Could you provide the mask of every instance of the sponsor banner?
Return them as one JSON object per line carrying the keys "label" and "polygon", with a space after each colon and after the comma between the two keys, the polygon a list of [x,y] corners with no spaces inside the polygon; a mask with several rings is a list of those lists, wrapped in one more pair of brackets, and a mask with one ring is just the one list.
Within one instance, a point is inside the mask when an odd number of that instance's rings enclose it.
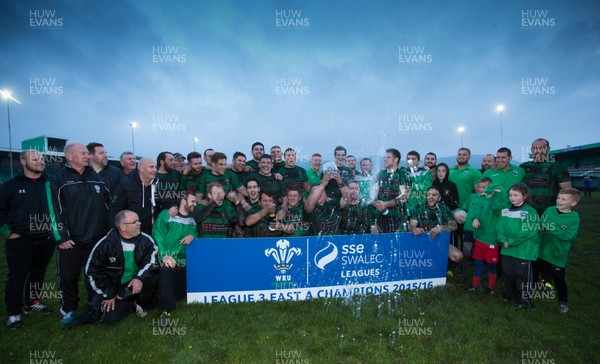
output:
{"label": "sponsor banner", "polygon": [[445,284],[450,233],[445,231],[433,240],[427,233],[416,237],[411,233],[364,235],[226,239],[196,239],[187,248],[187,271],[188,303],[196,302],[205,303],[221,302],[226,303],[261,301],[302,300],[314,298],[344,297],[356,294],[385,294],[402,290],[423,289]]}

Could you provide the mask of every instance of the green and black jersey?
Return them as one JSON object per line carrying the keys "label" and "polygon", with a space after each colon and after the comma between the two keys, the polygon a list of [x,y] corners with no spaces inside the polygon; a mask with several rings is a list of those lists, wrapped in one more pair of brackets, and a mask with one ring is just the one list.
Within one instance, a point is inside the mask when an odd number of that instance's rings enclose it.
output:
{"label": "green and black jersey", "polygon": [[232,191],[236,191],[241,185],[236,174],[228,170],[225,170],[224,174],[218,176],[212,173],[204,174],[201,177],[201,181],[199,187],[199,193],[202,193],[206,199],[207,193],[206,188],[209,184],[213,182],[217,182],[221,184],[226,195]]}
{"label": "green and black jersey", "polygon": [[272,217],[268,215],[264,217],[254,225],[252,226],[253,232],[253,237],[279,237],[285,234],[280,230],[275,229],[276,221],[275,216]]}
{"label": "green and black jersey", "polygon": [[257,162],[252,159],[253,160],[247,161],[246,160],[246,165],[251,167],[252,168],[254,172],[258,172],[259,170],[258,162]]}
{"label": "green and black jersey", "polygon": [[256,179],[260,188],[261,193],[264,192],[272,196],[274,200],[278,199],[280,197],[284,197],[287,193],[283,182],[276,179],[274,174],[271,174],[271,176],[265,176],[259,173],[254,173],[249,176]]}
{"label": "green and black jersey", "polygon": [[214,208],[207,217],[198,222],[198,214],[208,206],[200,204],[197,207],[194,214],[198,228],[198,237],[203,238],[225,238],[229,237],[233,225],[237,220],[236,210],[233,206],[223,203],[222,205]]}
{"label": "green and black jersey", "polygon": [[439,225],[445,225],[450,221],[454,220],[453,216],[449,208],[441,202],[432,208],[425,204],[418,205],[410,216],[410,220],[414,220],[418,221],[417,227],[423,228],[425,230],[429,230],[434,228]]}
{"label": "green and black jersey", "polygon": [[375,224],[375,216],[379,215],[372,205],[364,204],[364,200],[355,205],[349,205],[339,210],[340,220],[340,234],[344,235],[361,234],[370,234],[371,230],[371,226]]}
{"label": "green and black jersey", "polygon": [[287,190],[292,189],[296,189],[304,193],[304,183],[308,181],[306,170],[304,168],[297,166],[290,168],[284,166],[275,172],[282,175],[284,184]]}
{"label": "green and black jersey", "polygon": [[188,174],[183,176],[184,180],[184,190],[186,190],[191,192],[195,194],[199,193],[201,180],[201,176],[203,175],[203,172],[197,173],[195,173],[191,171],[190,170]]}
{"label": "green and black jersey", "polygon": [[155,218],[158,217],[158,213],[165,209],[168,209],[175,206],[178,206],[181,191],[185,191],[185,180],[183,175],[177,171],[173,171],[166,174],[156,173],[157,184]]}
{"label": "green and black jersey", "polygon": [[[325,190],[328,197],[334,199],[338,199],[342,197],[341,191],[340,187],[335,180],[331,179],[327,185]],[[355,171],[345,166],[338,166],[337,168],[340,173],[341,178],[343,183],[347,184],[352,178],[353,180]],[[321,172],[320,179],[323,180],[323,172]]]}
{"label": "green and black jersey", "polygon": [[332,199],[327,201],[322,205],[316,204],[314,210],[309,215],[309,219],[310,224],[309,231],[309,235],[339,235],[339,225],[340,217],[338,213],[340,199]]}
{"label": "green and black jersey", "polygon": [[530,194],[528,202],[540,215],[549,207],[555,205],[557,196],[560,189],[559,184],[565,182],[571,182],[570,175],[566,167],[559,163],[555,162],[545,162],[537,163],[532,161],[523,163],[519,166],[525,170],[525,175],[522,181],[529,187]]}
{"label": "green and black jersey", "polygon": [[[377,182],[379,189],[377,199],[384,202],[392,200],[401,195],[400,188],[401,185],[406,185],[408,181],[406,171],[404,168],[399,168],[392,172],[384,169],[380,171],[377,177]],[[402,214],[401,206],[395,206],[389,209],[389,217],[399,218]]]}
{"label": "green and black jersey", "polygon": [[308,235],[309,228],[310,224],[308,220],[310,215],[304,210],[304,202],[300,201],[299,205],[295,207],[288,207],[288,211],[284,214],[283,219],[281,222],[286,225],[291,224],[294,228],[294,233],[289,235],[296,236],[303,236]]}

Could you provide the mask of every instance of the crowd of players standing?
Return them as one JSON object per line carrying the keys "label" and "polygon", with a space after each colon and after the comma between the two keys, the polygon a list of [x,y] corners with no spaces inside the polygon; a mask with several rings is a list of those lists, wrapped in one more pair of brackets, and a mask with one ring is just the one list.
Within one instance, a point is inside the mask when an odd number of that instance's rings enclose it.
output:
{"label": "crowd of players standing", "polygon": [[[448,258],[454,262],[463,261],[463,274],[467,275],[468,259],[477,248],[471,221],[463,230],[463,216],[455,218],[454,212],[467,208],[470,195],[485,193],[478,189],[483,178],[508,201],[509,190],[518,183],[524,184],[527,203],[541,216],[547,208],[554,205],[560,189],[572,188],[567,168],[549,159],[549,141],[536,138],[531,147],[533,160],[517,166],[511,164],[512,156],[509,148],[500,148],[495,155],[486,155],[481,170],[469,165],[470,149],[459,148],[455,166],[438,163],[435,153],[426,153],[422,168],[419,152],[411,151],[406,154],[406,167],[401,166],[401,153],[393,147],[385,151],[382,170],[373,172],[370,158],[357,159],[340,146],[334,149],[332,162],[322,165],[323,155],[312,154],[308,170],[296,165],[296,151],[273,146],[267,155],[262,142],[252,144],[250,161],[243,152],[235,152],[229,165],[226,154],[208,149],[202,154],[193,151],[186,156],[177,153],[161,152],[156,159],[135,157],[130,151],[122,153],[119,168],[108,165],[107,153],[102,144],[69,143],[64,150],[67,165],[48,178],[44,173],[44,157],[35,150],[22,151],[20,159],[24,172],[3,184],[0,190],[0,226],[5,236],[9,273],[6,289],[7,327],[22,327],[21,311],[50,311],[38,300],[46,267],[56,247],[58,285],[61,295],[61,322],[68,325],[75,319],[78,303],[78,281],[83,266],[86,276],[88,302],[94,303],[105,322],[119,321],[132,308],[142,317],[153,298],[142,295],[144,288],[159,286],[159,308],[168,314],[185,292],[185,268],[185,247],[194,237],[217,238],[355,234],[409,232],[416,234],[428,233],[434,239],[441,230],[454,231]],[[132,306],[125,302],[124,296],[137,298]],[[157,266],[165,273],[152,275]],[[23,304],[24,286],[28,292]]]}

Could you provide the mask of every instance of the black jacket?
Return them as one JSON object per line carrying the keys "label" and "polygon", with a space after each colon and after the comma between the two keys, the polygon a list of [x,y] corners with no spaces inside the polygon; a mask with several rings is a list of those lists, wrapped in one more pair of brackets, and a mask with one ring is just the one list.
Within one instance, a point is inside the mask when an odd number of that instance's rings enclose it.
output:
{"label": "black jacket", "polygon": [[109,192],[105,184],[93,169],[87,165],[82,175],[70,167],[66,166],[48,178],[47,184],[52,198],[49,201],[49,210],[52,222],[51,239],[58,244],[70,240],[76,243],[94,243],[108,231],[106,221],[106,217],[109,199]]}
{"label": "black jacket", "polygon": [[104,181],[107,188],[111,194],[111,197],[115,192],[117,187],[121,180],[127,176],[123,171],[123,170],[113,166],[108,165],[102,169],[98,172],[97,172],[101,179]]}
{"label": "black jacket", "polygon": [[437,188],[440,192],[441,198],[443,203],[452,211],[460,207],[458,203],[459,197],[458,190],[456,184],[450,181],[447,177],[443,182],[436,178],[433,182],[433,186]]}
{"label": "black jacket", "polygon": [[142,225],[141,230],[150,236],[152,232],[154,210],[156,209],[155,194],[157,190],[156,179],[149,186],[144,186],[139,176],[139,171],[136,169],[120,181],[114,193],[112,201],[110,204],[108,214],[108,222],[111,227],[114,226],[114,220],[117,213],[123,210],[129,210],[137,213]]}
{"label": "black jacket", "polygon": [[134,278],[139,279],[145,284],[149,281],[153,273],[152,269],[155,262],[158,249],[152,237],[146,234],[142,233],[135,237],[130,239],[125,239],[119,235],[115,228],[110,233],[99,241],[94,247],[88,259],[85,269],[86,278],[90,284],[94,292],[106,299],[112,299],[118,294],[117,290],[119,289],[124,271],[124,262],[125,260],[121,241],[123,241],[135,244],[134,253],[134,258],[138,270]]}
{"label": "black jacket", "polygon": [[44,174],[39,178],[35,180],[31,179],[21,173],[0,186],[0,228],[3,233],[13,232],[29,238],[40,239],[45,239],[49,237],[51,221],[48,213],[48,209],[46,187],[47,176]]}

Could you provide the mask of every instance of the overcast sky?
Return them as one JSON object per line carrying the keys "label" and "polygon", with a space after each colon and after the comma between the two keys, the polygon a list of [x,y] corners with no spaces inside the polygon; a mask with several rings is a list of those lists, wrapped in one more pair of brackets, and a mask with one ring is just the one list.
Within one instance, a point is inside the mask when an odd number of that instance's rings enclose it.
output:
{"label": "overcast sky", "polygon": [[[132,148],[130,123],[135,121],[135,153],[154,158],[162,149],[186,154],[193,149],[193,138],[198,138],[197,149],[202,151],[209,146],[230,156],[239,149],[250,157],[250,145],[255,141],[295,148],[302,160],[317,151],[330,158],[336,145],[342,145],[357,157],[380,154],[385,148],[396,147],[404,155],[413,148],[423,154],[432,150],[440,156],[454,155],[462,140],[457,128],[464,125],[464,144],[475,154],[494,152],[501,146],[499,103],[506,105],[502,117],[504,145],[512,149],[516,160],[521,160],[522,151],[538,136],[549,139],[553,148],[600,142],[600,3],[596,0],[537,0],[407,1],[403,0],[303,1],[156,1],[146,0],[34,1],[3,1],[0,7],[0,88],[10,90],[23,105],[10,104],[13,145],[19,147],[21,140],[42,135],[62,137],[81,142],[102,141],[111,156]],[[5,104],[0,111],[0,147],[9,147]]]}

